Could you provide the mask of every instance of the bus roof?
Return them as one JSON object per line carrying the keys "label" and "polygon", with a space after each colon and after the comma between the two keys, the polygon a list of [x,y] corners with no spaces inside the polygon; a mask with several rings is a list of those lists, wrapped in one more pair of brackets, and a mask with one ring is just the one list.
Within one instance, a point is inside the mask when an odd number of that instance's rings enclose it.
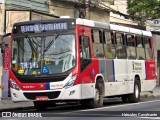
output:
{"label": "bus roof", "polygon": [[130,33],[137,34],[138,35],[142,35],[142,31],[138,29],[132,28],[130,28]]}
{"label": "bus roof", "polygon": [[120,31],[124,32],[129,33],[129,27],[122,26],[111,24],[110,25],[110,30],[116,31]]}
{"label": "bus roof", "polygon": [[152,36],[152,33],[150,31],[146,31],[133,28],[123,26],[119,25],[109,24],[110,23],[101,22],[90,20],[78,18],[77,19],[73,18],[54,18],[56,19],[42,20],[38,20],[28,21],[15,23],[14,25],[22,25],[26,24],[27,25],[32,24],[36,24],[49,22],[58,21],[56,22],[67,21],[76,21],[76,24],[85,25],[83,26],[88,26],[92,27],[105,29],[109,30],[118,31],[122,32],[135,34],[147,36]]}
{"label": "bus roof", "polygon": [[142,29],[142,34],[145,36],[150,36],[151,38],[152,34],[150,31],[143,31]]}
{"label": "bus roof", "polygon": [[99,22],[91,20],[84,19],[78,18],[76,20],[76,24],[84,25],[85,26],[96,27],[100,28],[105,29],[116,31],[128,33],[147,36],[152,36],[152,33],[150,31],[146,31],[134,28],[127,27],[119,25],[109,24],[110,23]]}

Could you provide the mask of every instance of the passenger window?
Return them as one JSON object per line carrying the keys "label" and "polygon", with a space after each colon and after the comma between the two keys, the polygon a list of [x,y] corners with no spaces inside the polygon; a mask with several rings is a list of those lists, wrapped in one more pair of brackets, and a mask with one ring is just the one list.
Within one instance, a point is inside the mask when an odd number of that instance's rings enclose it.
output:
{"label": "passenger window", "polygon": [[143,38],[141,36],[137,36],[135,37],[136,39],[136,43],[137,57],[138,59],[143,60],[145,59],[145,54],[144,47]]}
{"label": "passenger window", "polygon": [[84,59],[91,58],[90,50],[90,46],[89,37],[85,36],[80,36],[80,57]]}
{"label": "passenger window", "polygon": [[127,53],[125,44],[124,35],[124,34],[117,33],[115,34],[116,36],[115,35],[116,41],[116,54],[118,59],[123,59],[127,58]]}
{"label": "passenger window", "polygon": [[111,38],[113,37],[112,36],[113,34],[109,32],[104,32],[105,40],[104,48],[105,54],[105,58],[115,58],[115,47],[114,42],[111,42],[115,40]]}
{"label": "passenger window", "polygon": [[151,60],[152,58],[152,49],[151,42],[151,38],[147,37],[144,37],[144,43],[146,56],[146,59]]}
{"label": "passenger window", "polygon": [[92,30],[92,39],[93,43],[102,43],[102,38],[101,35],[102,37],[102,32],[99,30]]}
{"label": "passenger window", "polygon": [[93,31],[92,34],[93,47],[94,57],[100,58],[104,58],[103,42],[102,41],[102,32],[99,30],[91,30]]}
{"label": "passenger window", "polygon": [[126,39],[127,51],[127,55],[128,59],[136,59],[136,55],[135,44],[135,39],[133,35],[126,35]]}
{"label": "passenger window", "polygon": [[85,36],[80,36],[80,42],[79,40],[80,48],[80,62],[81,66],[80,69],[81,67],[81,72],[86,69],[88,65],[92,62],[91,57],[90,46],[90,42],[89,37]]}

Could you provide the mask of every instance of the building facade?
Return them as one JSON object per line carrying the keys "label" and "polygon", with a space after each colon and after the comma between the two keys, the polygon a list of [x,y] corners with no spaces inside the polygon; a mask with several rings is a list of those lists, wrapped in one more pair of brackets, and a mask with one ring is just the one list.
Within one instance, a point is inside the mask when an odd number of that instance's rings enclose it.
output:
{"label": "building facade", "polygon": [[119,13],[123,13],[121,14],[115,14],[114,12],[110,12],[110,22],[114,24],[125,24],[129,26],[132,25],[137,25],[137,23],[136,23],[130,19],[128,18],[126,17],[128,16],[124,16],[122,14],[126,15],[128,15],[127,12],[127,0],[114,0],[114,4],[109,6],[111,7],[111,8],[115,10],[121,12]]}
{"label": "building facade", "polygon": [[78,18],[80,17],[93,20],[98,21],[109,22],[109,13],[110,11],[100,7],[100,3],[95,1],[87,0],[50,0],[49,3],[49,9],[50,13],[58,16],[70,16],[72,18]]}

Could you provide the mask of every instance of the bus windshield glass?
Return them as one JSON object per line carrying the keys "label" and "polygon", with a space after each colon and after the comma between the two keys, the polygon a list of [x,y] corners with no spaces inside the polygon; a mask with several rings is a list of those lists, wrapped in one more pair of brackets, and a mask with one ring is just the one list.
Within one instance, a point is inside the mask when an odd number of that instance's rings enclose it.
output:
{"label": "bus windshield glass", "polygon": [[40,36],[36,36],[28,37],[30,36],[21,37],[17,37],[13,38],[12,45],[12,60],[11,64],[12,68],[13,71],[20,75],[40,75],[55,74],[62,73],[66,72],[71,69],[75,66],[75,35],[73,34],[64,34],[56,33],[52,35]]}

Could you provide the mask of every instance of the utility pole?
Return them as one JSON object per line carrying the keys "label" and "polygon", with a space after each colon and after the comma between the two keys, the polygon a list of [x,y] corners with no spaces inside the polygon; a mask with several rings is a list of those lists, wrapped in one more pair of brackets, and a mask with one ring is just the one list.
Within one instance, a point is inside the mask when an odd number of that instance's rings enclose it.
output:
{"label": "utility pole", "polygon": [[3,19],[4,24],[3,31],[3,35],[7,34],[6,33],[6,0],[4,0],[4,21]]}
{"label": "utility pole", "polygon": [[90,0],[82,0],[79,7],[79,18],[85,18],[86,17],[86,13],[89,9],[89,6]]}

